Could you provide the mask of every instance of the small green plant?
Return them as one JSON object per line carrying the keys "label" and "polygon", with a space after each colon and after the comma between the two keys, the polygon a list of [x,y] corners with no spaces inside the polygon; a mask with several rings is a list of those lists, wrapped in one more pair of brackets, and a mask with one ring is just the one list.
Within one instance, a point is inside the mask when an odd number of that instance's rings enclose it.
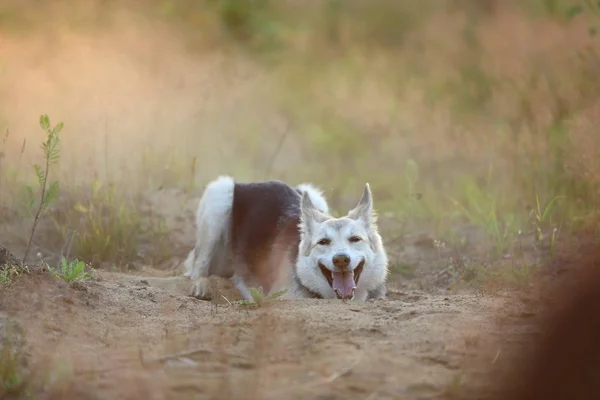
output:
{"label": "small green plant", "polygon": [[533,274],[535,273],[539,266],[535,264],[529,264],[525,263],[523,264],[509,269],[509,274],[506,278],[511,282],[520,287],[526,287],[529,283]]}
{"label": "small green plant", "polygon": [[562,199],[567,199],[563,196],[556,196],[550,200],[546,206],[542,208],[539,197],[536,193],[536,204],[535,208],[531,212],[535,219],[536,230],[539,234],[537,236],[541,235],[541,231],[544,224],[552,224],[551,212],[556,201]]}
{"label": "small green plant", "polygon": [[257,288],[250,288],[250,293],[253,300],[242,300],[231,303],[233,304],[237,304],[245,306],[256,306],[260,307],[269,302],[278,299],[286,293],[287,289],[282,290],[271,294],[269,296],[265,296],[264,292],[261,286]]}
{"label": "small green plant", "polygon": [[492,195],[484,191],[474,184],[469,184],[465,195],[466,199],[466,205],[453,198],[450,199],[461,213],[471,222],[482,227],[488,236],[492,239],[494,247],[494,255],[498,256],[507,251],[515,235],[517,222],[515,216],[510,213],[506,213],[499,217],[497,209],[497,199]]}
{"label": "small green plant", "polygon": [[48,178],[50,167],[58,163],[60,154],[60,139],[59,134],[63,127],[63,123],[60,122],[52,128],[48,115],[42,115],[39,121],[41,128],[45,130],[47,136],[41,147],[43,151],[45,164],[43,169],[38,163],[33,166],[39,187],[39,201],[36,200],[36,196],[32,187],[28,185],[24,186],[23,191],[23,199],[25,207],[32,214],[35,209],[34,219],[29,238],[23,259],[24,264],[29,253],[36,228],[43,213],[51,203],[57,199],[59,195],[60,187],[58,182],[49,183]]}
{"label": "small green plant", "polygon": [[11,265],[7,264],[7,265],[0,266],[0,285],[7,285],[13,282],[15,278],[25,272],[29,272],[26,266],[19,266]]}
{"label": "small green plant", "polygon": [[56,278],[64,281],[70,285],[74,283],[83,281],[88,280],[92,278],[91,274],[85,271],[86,266],[85,262],[76,259],[74,260],[68,261],[63,257],[60,264],[59,268],[56,270],[48,265],[47,268],[51,275]]}
{"label": "small green plant", "polygon": [[0,272],[0,284],[4,285],[8,284],[12,281],[11,278],[11,277],[6,269],[2,269]]}
{"label": "small green plant", "polygon": [[557,226],[552,227],[553,223],[551,213],[553,207],[557,200],[564,199],[566,198],[563,196],[556,196],[547,203],[545,207],[541,207],[539,196],[536,193],[536,200],[535,207],[531,212],[535,229],[536,242],[541,245],[544,237],[543,231],[551,228],[550,239],[550,248],[551,256],[554,257],[556,244],[558,237],[559,230]]}
{"label": "small green plant", "polygon": [[23,273],[29,272],[27,266],[23,265],[9,250],[4,247],[0,245],[0,285],[6,285],[12,283],[15,277]]}

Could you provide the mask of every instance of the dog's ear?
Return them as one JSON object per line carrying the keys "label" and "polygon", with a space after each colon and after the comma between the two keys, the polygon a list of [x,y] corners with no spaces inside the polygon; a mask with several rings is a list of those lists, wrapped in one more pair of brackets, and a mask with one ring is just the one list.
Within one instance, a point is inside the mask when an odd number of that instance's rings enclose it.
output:
{"label": "dog's ear", "polygon": [[367,182],[362,196],[357,206],[348,213],[348,217],[352,219],[364,221],[368,227],[376,222],[376,216],[374,212],[373,205],[372,195],[369,184]]}
{"label": "dog's ear", "polygon": [[321,223],[328,219],[328,216],[315,207],[310,197],[309,192],[302,192],[301,207],[301,230],[306,233],[310,233],[315,223],[316,224]]}

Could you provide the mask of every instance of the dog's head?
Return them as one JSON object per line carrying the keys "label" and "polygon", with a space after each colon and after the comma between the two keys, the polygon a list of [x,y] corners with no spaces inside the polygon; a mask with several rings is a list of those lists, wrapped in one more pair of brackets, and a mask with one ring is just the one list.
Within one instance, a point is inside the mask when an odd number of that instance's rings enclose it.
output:
{"label": "dog's head", "polygon": [[380,236],[377,231],[376,220],[370,188],[367,183],[363,195],[357,206],[344,217],[335,218],[318,210],[307,193],[303,193],[301,205],[300,243],[297,270],[298,278],[307,288],[325,298],[353,299],[356,292],[360,293],[360,297],[364,299],[368,291],[372,290],[385,281],[387,274],[387,260]]}

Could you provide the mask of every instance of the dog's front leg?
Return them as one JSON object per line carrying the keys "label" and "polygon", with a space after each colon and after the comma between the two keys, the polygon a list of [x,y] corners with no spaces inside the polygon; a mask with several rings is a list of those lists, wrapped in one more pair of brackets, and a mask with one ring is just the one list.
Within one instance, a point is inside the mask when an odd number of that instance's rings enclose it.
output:
{"label": "dog's front leg", "polygon": [[204,264],[199,263],[196,253],[196,247],[189,254],[184,264],[187,270],[184,275],[189,278],[192,282],[190,289],[190,296],[203,300],[211,300],[211,285],[208,276],[208,270]]}
{"label": "dog's front leg", "polygon": [[249,301],[253,300],[249,289],[244,279],[240,274],[236,273],[232,276],[231,280],[239,291],[242,296],[245,300]]}

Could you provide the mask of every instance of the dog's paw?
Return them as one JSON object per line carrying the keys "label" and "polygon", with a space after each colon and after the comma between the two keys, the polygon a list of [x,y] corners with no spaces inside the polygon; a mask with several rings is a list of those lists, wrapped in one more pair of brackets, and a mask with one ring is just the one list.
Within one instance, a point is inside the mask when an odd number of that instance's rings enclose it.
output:
{"label": "dog's paw", "polygon": [[209,279],[204,277],[196,280],[192,283],[190,290],[190,296],[203,300],[211,300],[212,296],[211,295],[211,287]]}

